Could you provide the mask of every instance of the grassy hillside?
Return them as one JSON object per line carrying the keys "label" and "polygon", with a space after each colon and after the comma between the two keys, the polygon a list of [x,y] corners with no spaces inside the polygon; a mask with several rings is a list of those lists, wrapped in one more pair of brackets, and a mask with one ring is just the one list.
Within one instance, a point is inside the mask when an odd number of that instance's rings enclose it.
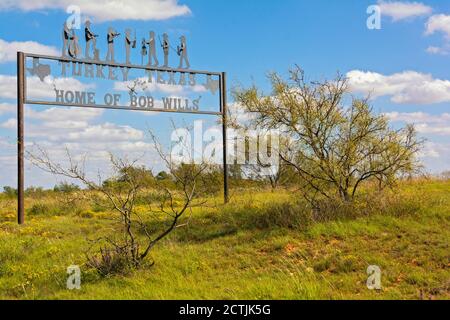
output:
{"label": "grassy hillside", "polygon": [[[25,299],[281,299],[450,299],[450,182],[438,181],[415,181],[402,185],[383,200],[379,207],[374,208],[361,201],[350,212],[346,209],[324,217],[311,217],[303,211],[295,193],[290,191],[234,190],[231,203],[223,207],[220,198],[210,198],[208,204],[194,211],[188,226],[178,229],[155,248],[151,256],[155,262],[129,274],[103,278],[85,265],[85,253],[91,244],[87,241],[115,231],[116,225],[109,212],[104,212],[94,207],[66,206],[66,211],[57,206],[57,200],[50,195],[36,196],[27,200],[28,216],[25,226],[16,226],[14,203],[3,195],[0,201],[0,298]],[[82,268],[82,289],[73,291],[66,289],[66,268],[74,263]],[[382,273],[382,291],[372,291],[366,288],[366,268],[372,264],[380,266]]]}

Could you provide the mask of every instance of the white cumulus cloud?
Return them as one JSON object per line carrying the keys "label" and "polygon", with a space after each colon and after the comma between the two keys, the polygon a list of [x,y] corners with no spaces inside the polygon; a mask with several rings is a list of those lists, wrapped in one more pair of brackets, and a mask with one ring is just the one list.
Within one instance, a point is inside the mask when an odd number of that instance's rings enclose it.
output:
{"label": "white cumulus cloud", "polygon": [[187,15],[192,13],[188,6],[179,4],[177,0],[94,0],[36,0],[32,1],[28,0],[16,0],[12,1],[8,0],[0,2],[0,10],[17,9],[25,11],[32,11],[52,9],[62,10],[66,11],[69,6],[79,6],[82,15],[90,17],[97,22],[120,20],[163,20],[175,17]]}
{"label": "white cumulus cloud", "polygon": [[434,15],[429,18],[426,24],[426,29],[425,34],[427,35],[431,35],[437,32],[443,32],[446,37],[446,38],[450,40],[450,15],[440,14],[436,15]]}
{"label": "white cumulus cloud", "polygon": [[[99,171],[104,178],[110,176],[109,156],[110,152],[121,158],[127,158],[131,160],[140,159],[139,164],[148,166],[150,168],[160,168],[161,164],[152,144],[146,136],[144,131],[128,125],[106,122],[102,122],[102,117],[103,110],[92,108],[76,108],[60,107],[44,108],[26,105],[25,109],[26,131],[26,152],[37,153],[36,145],[46,150],[55,163],[67,165],[66,147],[76,161],[80,160],[87,156],[86,170],[89,176],[95,179]],[[11,160],[16,160],[15,138],[8,142],[0,136],[0,185],[11,185],[15,184],[14,175],[9,174],[15,170],[15,166],[11,166]],[[27,161],[27,185],[36,185],[51,186],[56,183],[55,178],[30,165]],[[12,114],[9,119],[0,123],[0,128],[10,130],[11,136],[15,137],[15,132],[17,125],[17,121]],[[1,103],[0,110],[14,111],[14,104]]]}
{"label": "white cumulus cloud", "polygon": [[416,129],[418,133],[425,134],[433,135],[444,136],[450,135],[450,113],[445,113],[438,115],[434,115],[423,112],[413,112],[409,113],[405,112],[390,112],[385,114],[391,121],[396,122],[405,122],[414,124]]}
{"label": "white cumulus cloud", "polygon": [[97,118],[102,115],[103,111],[102,109],[90,108],[71,108],[57,107],[53,107],[40,111],[36,111],[35,109],[27,108],[26,111],[26,117],[28,118],[46,121],[55,122],[73,121],[76,122],[86,122]]}
{"label": "white cumulus cloud", "polygon": [[411,18],[430,15],[434,9],[420,2],[411,2],[389,1],[379,1],[378,4],[381,10],[381,14],[391,17],[393,21],[397,21],[406,19]]}
{"label": "white cumulus cloud", "polygon": [[16,61],[18,51],[27,52],[31,52],[37,54],[52,55],[56,56],[60,53],[55,47],[49,46],[44,45],[34,41],[28,41],[20,42],[18,41],[8,42],[0,38],[0,63],[11,62]]}
{"label": "white cumulus cloud", "polygon": [[447,55],[449,54],[449,50],[447,48],[443,47],[429,46],[426,50],[427,53],[437,55]]}
{"label": "white cumulus cloud", "polygon": [[448,122],[450,125],[450,113],[445,113],[438,115],[433,115],[423,112],[399,112],[393,111],[395,112],[389,112],[384,114],[392,121],[401,121],[411,123],[418,123],[422,122],[429,123],[444,123]]}
{"label": "white cumulus cloud", "polygon": [[[91,84],[83,83],[76,79],[70,78],[55,78],[51,76],[46,77],[43,83],[36,75],[31,77],[27,77],[27,94],[28,98],[38,99],[41,98],[55,98],[54,85],[58,88],[70,88],[74,91],[85,91],[89,89],[95,88],[95,84]],[[0,75],[0,98],[15,99],[17,98],[17,80],[16,76],[6,75]]]}
{"label": "white cumulus cloud", "polygon": [[435,135],[446,136],[450,135],[450,124],[444,125],[437,125],[425,123],[420,123],[415,125],[415,127],[418,133]]}
{"label": "white cumulus cloud", "polygon": [[372,97],[390,96],[392,102],[400,104],[432,104],[437,103],[450,102],[450,81],[433,78],[431,74],[426,74],[413,71],[406,71],[389,75],[385,75],[374,72],[367,72],[358,70],[354,70],[347,73],[351,91],[367,94],[371,94]]}
{"label": "white cumulus cloud", "polygon": [[0,103],[0,115],[8,113],[12,113],[16,111],[16,106],[10,103]]}
{"label": "white cumulus cloud", "polygon": [[104,124],[86,127],[81,131],[71,132],[66,135],[66,139],[69,141],[97,141],[95,142],[104,141],[127,141],[132,140],[136,141],[144,138],[144,132],[128,126],[123,126],[110,123],[104,123]]}
{"label": "white cumulus cloud", "polygon": [[8,129],[15,129],[17,126],[17,120],[13,118],[12,118],[0,124],[0,127]]}
{"label": "white cumulus cloud", "polygon": [[443,142],[434,142],[428,141],[420,152],[419,156],[424,164],[427,172],[436,174],[450,169],[449,163],[450,155],[450,144]]}

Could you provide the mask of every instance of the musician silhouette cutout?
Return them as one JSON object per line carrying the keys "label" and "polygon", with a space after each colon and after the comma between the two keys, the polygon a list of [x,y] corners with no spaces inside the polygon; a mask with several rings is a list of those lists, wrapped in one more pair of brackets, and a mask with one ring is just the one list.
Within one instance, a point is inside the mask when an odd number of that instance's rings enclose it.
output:
{"label": "musician silhouette cutout", "polygon": [[86,43],[85,48],[85,58],[87,59],[91,59],[90,53],[91,51],[91,43],[92,45],[92,51],[94,54],[94,59],[97,58],[98,60],[98,53],[96,45],[96,39],[98,36],[91,31],[91,22],[88,20],[86,20],[85,25],[85,39]]}
{"label": "musician silhouette cutout", "polygon": [[[157,58],[156,52],[156,48],[155,33],[152,31],[150,31],[149,36],[149,40],[145,43],[149,46],[148,55],[148,65],[151,66],[158,66],[159,62]],[[153,63],[154,60],[154,65]]]}
{"label": "musician silhouette cutout", "polygon": [[131,37],[131,31],[130,29],[126,29],[125,32],[125,39],[126,57],[126,64],[130,64],[130,49],[136,47],[136,35],[133,40]]}
{"label": "musician silhouette cutout", "polygon": [[144,63],[144,58],[147,54],[147,43],[145,38],[142,38],[141,43],[141,65],[145,64]]}
{"label": "musician silhouette cutout", "polygon": [[168,67],[169,61],[169,51],[170,47],[169,38],[167,33],[164,33],[163,36],[163,40],[161,44],[164,54],[164,67]]}
{"label": "musician silhouette cutout", "polygon": [[[157,54],[157,37],[164,55],[164,62],[162,67],[169,68],[169,54],[172,49],[179,57],[179,64],[178,69],[190,69],[190,64],[188,54],[187,41],[184,35],[179,38],[180,42],[176,49],[171,46],[169,39],[169,35],[165,32],[162,36],[156,36],[154,31],[150,31],[148,39],[143,37],[141,41],[140,53],[141,57],[141,65],[145,64],[144,60],[148,57],[147,66],[152,67],[156,67],[160,65]],[[62,57],[78,58],[82,53],[78,42],[79,39],[73,27],[64,22],[62,33],[63,46],[62,47]],[[101,61],[97,44],[98,35],[94,33],[91,27],[91,22],[88,18],[85,22],[84,35],[85,40],[84,57],[86,60]],[[115,38],[121,35],[113,27],[109,27],[107,34],[107,53],[104,61],[115,63]],[[125,55],[125,64],[131,65],[131,57],[132,49],[136,48],[136,30],[133,37],[131,28],[127,28],[124,33]],[[209,79],[205,85],[213,91],[217,90],[214,82]]]}
{"label": "musician silhouette cutout", "polygon": [[118,33],[111,27],[109,27],[108,30],[107,39],[108,49],[105,61],[115,62],[114,51],[114,39],[119,36],[120,36],[120,33]]}
{"label": "musician silhouette cutout", "polygon": [[62,56],[65,57],[67,56],[68,49],[69,47],[69,43],[72,39],[72,35],[73,31],[69,28],[66,22],[64,22],[63,27],[62,37],[63,41]]}
{"label": "musician silhouette cutout", "polygon": [[177,48],[177,54],[179,55],[180,59],[179,67],[177,68],[182,69],[183,67],[183,61],[186,65],[186,69],[188,69],[190,68],[190,64],[188,58],[187,47],[186,42],[186,38],[185,36],[181,36],[180,39],[180,44]]}
{"label": "musician silhouette cutout", "polygon": [[75,58],[73,59],[77,58],[81,51],[78,42],[78,37],[73,29],[72,30],[72,34],[69,43],[68,52],[70,57]]}

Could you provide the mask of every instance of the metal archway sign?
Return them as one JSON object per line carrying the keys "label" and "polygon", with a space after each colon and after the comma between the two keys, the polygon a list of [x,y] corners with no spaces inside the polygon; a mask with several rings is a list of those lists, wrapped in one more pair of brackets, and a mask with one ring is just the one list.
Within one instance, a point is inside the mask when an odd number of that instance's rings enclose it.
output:
{"label": "metal archway sign", "polygon": [[[45,105],[90,108],[100,108],[139,111],[183,113],[222,116],[222,122],[224,191],[224,201],[228,202],[228,191],[226,119],[226,73],[194,70],[190,69],[186,38],[181,35],[179,44],[175,50],[171,45],[167,34],[163,34],[162,39],[158,36],[159,42],[164,55],[164,64],[159,66],[155,33],[150,30],[148,39],[142,38],[140,52],[142,64],[132,64],[131,59],[133,50],[136,46],[136,32],[133,39],[131,29],[126,29],[124,35],[125,63],[116,62],[114,41],[120,34],[110,27],[106,36],[107,52],[104,60],[100,60],[100,50],[97,46],[98,35],[93,33],[90,22],[86,21],[84,30],[85,45],[84,56],[82,57],[76,31],[64,23],[62,34],[63,43],[61,57],[19,52],[17,54],[17,87],[18,101],[17,105],[18,141],[18,223],[23,224],[25,219],[24,192],[24,104]],[[118,92],[114,93],[93,89],[88,86],[82,90],[65,89],[63,80],[58,83],[58,79],[71,79],[78,82],[93,80],[104,82],[113,81]],[[178,96],[157,94],[159,88],[172,89],[167,92],[184,90],[201,95],[194,99],[182,98]],[[32,86],[42,86],[48,89],[51,94],[33,93],[34,90],[28,90],[29,86],[28,81],[32,81]],[[175,68],[168,67],[171,50],[179,56],[179,66]],[[218,110],[211,109],[209,104],[217,100]],[[59,71],[58,77],[54,77],[55,71]],[[120,91],[121,86],[127,90]]]}

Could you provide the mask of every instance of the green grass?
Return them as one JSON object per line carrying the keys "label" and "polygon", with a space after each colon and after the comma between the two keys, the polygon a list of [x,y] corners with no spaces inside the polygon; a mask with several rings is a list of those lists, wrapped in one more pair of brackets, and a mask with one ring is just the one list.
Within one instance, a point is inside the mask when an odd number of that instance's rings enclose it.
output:
{"label": "green grass", "polygon": [[[16,226],[13,203],[0,197],[0,299],[420,299],[449,299],[450,277],[450,183],[439,181],[419,181],[402,185],[393,195],[399,195],[383,209],[366,208],[364,202],[353,217],[329,218],[314,221],[296,201],[296,194],[288,191],[260,191],[234,192],[231,203],[226,206],[220,205],[220,198],[211,198],[207,207],[195,209],[188,226],[177,230],[155,248],[151,255],[155,266],[146,265],[130,274],[103,278],[85,265],[85,253],[90,245],[89,240],[115,232],[116,228],[110,213],[91,208],[69,209],[49,199],[27,199],[28,215],[25,226]],[[82,268],[82,290],[66,290],[66,268],[74,263]],[[382,273],[382,290],[369,291],[366,286],[366,268],[373,264],[380,266]]]}

